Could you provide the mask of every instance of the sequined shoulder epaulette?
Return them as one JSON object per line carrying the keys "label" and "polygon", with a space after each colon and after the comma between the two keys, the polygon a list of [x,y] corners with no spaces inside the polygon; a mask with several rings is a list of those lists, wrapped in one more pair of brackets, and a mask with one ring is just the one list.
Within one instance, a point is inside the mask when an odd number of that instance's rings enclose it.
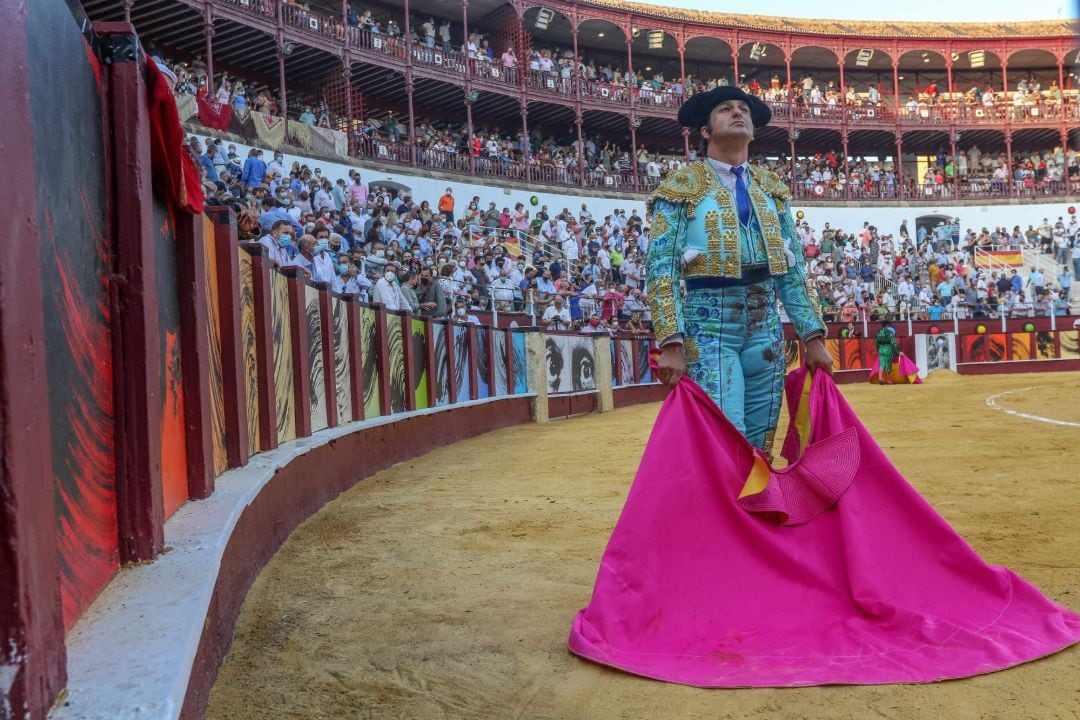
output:
{"label": "sequined shoulder epaulette", "polygon": [[765,193],[771,196],[781,204],[791,199],[791,191],[789,186],[774,172],[768,169],[752,165],[750,169],[754,181],[761,186]]}
{"label": "sequined shoulder epaulette", "polygon": [[694,214],[694,208],[715,186],[715,175],[707,165],[705,161],[695,161],[670,174],[665,178],[651,195],[647,203],[647,209],[651,214],[653,206],[657,200],[661,199],[677,204],[686,204],[687,216],[692,218]]}

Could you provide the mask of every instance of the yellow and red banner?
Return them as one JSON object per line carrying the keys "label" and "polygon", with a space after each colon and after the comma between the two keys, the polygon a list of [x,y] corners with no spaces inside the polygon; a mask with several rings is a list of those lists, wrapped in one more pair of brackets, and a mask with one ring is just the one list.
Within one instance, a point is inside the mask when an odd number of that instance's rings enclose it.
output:
{"label": "yellow and red banner", "polygon": [[1023,258],[1022,251],[1018,250],[1008,250],[1006,251],[980,251],[975,254],[975,267],[979,268],[1010,267],[1023,267]]}

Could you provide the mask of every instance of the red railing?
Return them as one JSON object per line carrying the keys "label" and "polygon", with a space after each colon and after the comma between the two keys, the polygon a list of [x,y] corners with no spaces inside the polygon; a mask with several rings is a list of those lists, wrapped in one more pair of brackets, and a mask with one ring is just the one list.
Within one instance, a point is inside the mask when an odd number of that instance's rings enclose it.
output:
{"label": "red railing", "polygon": [[[859,96],[860,105],[797,104],[785,100],[769,102],[777,119],[793,118],[799,124],[813,125],[846,122],[852,126],[894,123],[897,119],[904,125],[945,126],[953,123],[998,125],[1008,123],[1013,124],[1080,123],[1080,101],[1066,94],[1063,103],[1049,101],[1014,103],[1011,92],[991,105],[973,104],[973,99],[966,97],[949,98],[921,96],[923,101],[917,105],[900,105],[898,118],[894,97],[882,94],[877,105],[871,106],[863,96]],[[498,82],[510,87],[518,87],[520,72],[526,72],[525,86],[533,92],[558,95],[568,98],[576,97],[578,84],[583,99],[623,106],[629,105],[631,91],[635,96],[635,104],[643,110],[679,108],[684,98],[669,86],[657,91],[649,87],[634,89],[605,82],[574,77],[564,77],[558,72],[539,72],[522,67],[505,68],[498,59],[478,58],[467,60],[459,51],[413,43],[411,53],[412,63],[443,71],[455,83],[465,75],[465,62],[472,62],[472,74],[477,80]],[[329,38],[360,51],[382,55],[404,65],[408,43],[402,36],[394,37],[365,28],[346,26],[338,16],[318,14],[299,5],[281,4],[280,9],[283,24],[291,30],[323,40]],[[218,4],[243,11],[263,20],[276,20],[277,9],[274,0],[211,0]]]}

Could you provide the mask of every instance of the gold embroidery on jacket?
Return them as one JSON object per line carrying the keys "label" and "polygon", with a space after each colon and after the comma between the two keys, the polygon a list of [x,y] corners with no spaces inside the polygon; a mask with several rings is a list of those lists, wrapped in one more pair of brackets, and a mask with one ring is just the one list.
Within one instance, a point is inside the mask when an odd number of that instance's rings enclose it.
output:
{"label": "gold embroidery on jacket", "polygon": [[672,281],[671,277],[666,275],[659,275],[650,282],[647,289],[655,337],[661,341],[678,332],[678,327]]}
{"label": "gold embroidery on jacket", "polygon": [[787,271],[788,265],[785,253],[778,214],[769,206],[764,193],[760,187],[753,185],[750,189],[750,197],[755,209],[764,238],[767,257],[771,275],[784,275]]}
{"label": "gold embroidery on jacket", "polygon": [[668,231],[670,228],[667,217],[663,212],[657,211],[654,215],[650,229],[650,237],[654,239],[658,238]]}
{"label": "gold embroidery on jacket", "polygon": [[660,198],[676,204],[685,203],[687,217],[693,219],[695,215],[696,205],[708,194],[715,183],[713,172],[705,160],[701,160],[689,164],[669,175],[656,189],[650,197],[647,203],[647,210],[651,212],[654,203]]}
{"label": "gold embroidery on jacket", "polygon": [[684,337],[684,356],[687,363],[694,363],[700,361],[700,352],[696,342],[692,337]]}

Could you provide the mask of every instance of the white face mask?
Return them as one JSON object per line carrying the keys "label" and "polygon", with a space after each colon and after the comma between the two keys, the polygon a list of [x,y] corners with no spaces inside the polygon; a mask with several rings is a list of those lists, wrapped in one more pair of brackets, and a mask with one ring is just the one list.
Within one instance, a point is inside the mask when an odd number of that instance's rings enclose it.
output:
{"label": "white face mask", "polygon": [[455,311],[458,316],[465,316],[466,312],[466,308],[456,308],[456,311]]}
{"label": "white face mask", "polygon": [[385,277],[388,282],[393,282],[396,278],[395,272],[390,271],[385,272]]}
{"label": "white face mask", "polygon": [[386,252],[382,249],[378,249],[380,250],[376,250],[375,255],[379,258],[383,258]]}

